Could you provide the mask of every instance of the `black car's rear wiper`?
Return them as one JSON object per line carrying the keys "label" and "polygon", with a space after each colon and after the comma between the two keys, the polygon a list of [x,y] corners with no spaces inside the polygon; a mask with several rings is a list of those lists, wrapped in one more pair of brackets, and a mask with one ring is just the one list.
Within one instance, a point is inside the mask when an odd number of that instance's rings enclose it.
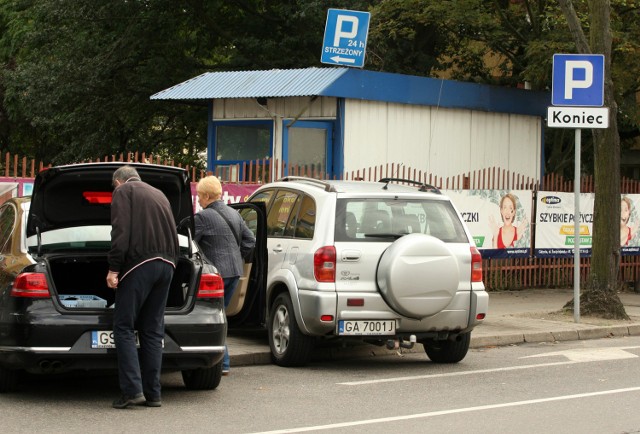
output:
{"label": "black car's rear wiper", "polygon": [[364,237],[369,238],[369,237],[374,238],[392,238],[397,239],[407,234],[405,233],[366,233],[365,232]]}

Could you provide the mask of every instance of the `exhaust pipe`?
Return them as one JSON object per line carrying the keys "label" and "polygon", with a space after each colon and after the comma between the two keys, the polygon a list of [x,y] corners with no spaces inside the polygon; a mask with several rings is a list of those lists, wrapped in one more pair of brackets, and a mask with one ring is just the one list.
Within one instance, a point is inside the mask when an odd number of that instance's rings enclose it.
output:
{"label": "exhaust pipe", "polygon": [[48,360],[43,360],[39,362],[39,366],[42,371],[46,373],[50,372],[51,370],[51,362]]}
{"label": "exhaust pipe", "polygon": [[39,362],[39,366],[43,373],[53,373],[63,368],[63,364],[62,361],[56,360],[53,361],[49,360],[43,360]]}
{"label": "exhaust pipe", "polygon": [[386,348],[389,350],[396,350],[400,348],[408,349],[412,349],[417,341],[416,337],[415,335],[411,335],[408,342],[401,338],[392,339],[386,340]]}

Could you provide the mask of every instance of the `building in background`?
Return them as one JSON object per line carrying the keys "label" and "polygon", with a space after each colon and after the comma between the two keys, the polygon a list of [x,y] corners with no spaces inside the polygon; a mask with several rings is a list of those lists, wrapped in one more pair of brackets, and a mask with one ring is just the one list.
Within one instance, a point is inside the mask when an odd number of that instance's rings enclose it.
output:
{"label": "building in background", "polygon": [[285,163],[287,168],[302,167],[326,177],[339,177],[344,173],[387,164],[403,165],[442,177],[456,176],[477,170],[496,167],[537,180],[543,175],[543,123],[550,100],[550,93],[421,77],[345,68],[307,68],[302,69],[259,71],[209,72],[152,95],[151,100],[203,104],[209,106],[207,157],[207,169],[218,174],[224,167],[231,170],[230,180],[237,178],[243,162],[271,159]]}

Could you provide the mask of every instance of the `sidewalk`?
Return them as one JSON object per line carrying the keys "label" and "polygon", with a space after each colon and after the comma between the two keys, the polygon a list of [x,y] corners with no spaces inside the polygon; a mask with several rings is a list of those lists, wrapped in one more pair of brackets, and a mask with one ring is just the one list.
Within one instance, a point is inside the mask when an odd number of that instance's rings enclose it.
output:
{"label": "sidewalk", "polygon": [[[573,290],[538,289],[510,292],[490,292],[489,312],[484,322],[472,332],[471,348],[517,344],[527,342],[543,342],[564,341],[640,335],[640,295],[632,292],[621,293],[620,297],[630,318],[630,321],[610,320],[582,316],[577,324],[572,313],[566,314],[561,313],[562,306],[573,298]],[[268,341],[266,330],[236,331],[231,329],[227,340],[232,366],[245,366],[271,363]],[[335,345],[316,348],[313,359],[318,360],[393,355],[401,352],[423,352],[422,346],[417,343],[413,349],[392,350],[367,344],[344,347]]]}

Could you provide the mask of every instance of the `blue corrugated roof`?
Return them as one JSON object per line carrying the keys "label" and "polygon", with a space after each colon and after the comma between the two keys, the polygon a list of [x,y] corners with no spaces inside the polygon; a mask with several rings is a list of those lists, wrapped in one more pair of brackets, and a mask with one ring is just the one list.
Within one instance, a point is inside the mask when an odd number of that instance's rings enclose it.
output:
{"label": "blue corrugated roof", "polygon": [[211,72],[203,74],[150,96],[152,100],[197,100],[204,99],[229,98],[286,97],[320,95],[325,88],[333,83],[349,69],[343,68],[309,68],[305,69],[225,72]]}
{"label": "blue corrugated roof", "polygon": [[243,98],[313,96],[324,96],[400,103],[529,115],[545,117],[551,98],[550,93],[415,76],[338,67],[334,68],[314,68],[283,70],[223,72],[209,72],[152,95],[151,100],[166,100],[207,101],[219,98]]}

